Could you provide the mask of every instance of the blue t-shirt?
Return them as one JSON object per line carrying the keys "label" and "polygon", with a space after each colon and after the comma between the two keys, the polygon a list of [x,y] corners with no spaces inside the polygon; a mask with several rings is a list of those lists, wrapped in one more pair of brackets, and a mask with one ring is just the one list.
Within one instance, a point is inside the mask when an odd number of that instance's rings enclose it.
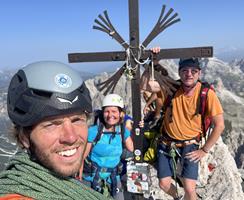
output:
{"label": "blue t-shirt", "polygon": [[[99,141],[92,147],[91,151],[88,156],[91,161],[94,162],[101,167],[106,168],[112,168],[116,167],[119,163],[121,159],[121,155],[123,150],[122,141],[120,130],[120,126],[116,126],[116,129],[114,137],[112,137],[114,133],[107,132],[103,132]],[[88,129],[88,143],[93,143],[98,133],[98,127],[99,126],[96,125],[92,126]],[[129,130],[125,128],[124,135],[124,142],[130,136],[130,132]],[[101,177],[105,178],[109,176],[109,173],[100,173]],[[87,178],[90,179],[88,177],[84,178],[87,180]]]}
{"label": "blue t-shirt", "polygon": [[[116,167],[119,163],[121,158],[120,157],[122,153],[123,149],[122,144],[122,140],[120,130],[120,126],[116,126],[116,132],[114,137],[112,137],[112,133],[108,132],[103,132],[99,141],[93,146],[92,150],[89,155],[89,157],[92,161],[96,163],[101,167],[112,168]],[[88,130],[88,143],[92,143],[96,137],[98,133],[98,125],[93,125],[95,126],[91,126]],[[130,135],[130,134],[129,130],[125,128],[124,137],[124,142]]]}

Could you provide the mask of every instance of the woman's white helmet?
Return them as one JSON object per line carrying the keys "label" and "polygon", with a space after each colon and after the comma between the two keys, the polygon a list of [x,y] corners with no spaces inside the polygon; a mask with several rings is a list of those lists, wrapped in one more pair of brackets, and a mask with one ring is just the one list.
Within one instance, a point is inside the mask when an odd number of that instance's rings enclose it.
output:
{"label": "woman's white helmet", "polygon": [[124,109],[124,103],[122,97],[117,94],[108,94],[108,95],[104,97],[102,104],[102,107],[111,106],[116,106],[122,109]]}

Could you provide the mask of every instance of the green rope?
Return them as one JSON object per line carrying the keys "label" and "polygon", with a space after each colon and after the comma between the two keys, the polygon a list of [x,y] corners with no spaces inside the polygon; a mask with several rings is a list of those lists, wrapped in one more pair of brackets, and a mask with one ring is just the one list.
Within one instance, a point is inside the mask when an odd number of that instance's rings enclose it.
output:
{"label": "green rope", "polygon": [[103,200],[107,199],[104,196],[88,187],[71,177],[64,178],[57,175],[35,162],[31,161],[29,157],[26,153],[22,153],[15,156],[10,162],[8,168],[4,171],[0,173],[0,197],[9,194],[18,194],[29,197],[39,200],[69,200],[78,200],[82,199],[87,200]]}
{"label": "green rope", "polygon": [[169,156],[172,158],[173,162],[173,176],[176,181],[176,169],[177,165],[176,156],[177,156],[175,147],[171,147],[170,151],[169,152]]}
{"label": "green rope", "polygon": [[109,187],[107,184],[106,179],[103,186],[103,194],[105,197],[109,197],[110,196]]}
{"label": "green rope", "polygon": [[176,159],[177,155],[177,150],[175,145],[173,143],[170,148],[170,150],[168,154],[168,157],[169,155],[172,159],[173,163],[172,162],[173,172],[173,177],[175,181],[176,192],[176,196],[179,197],[178,189],[177,184],[177,178],[176,174],[177,168],[177,163]]}

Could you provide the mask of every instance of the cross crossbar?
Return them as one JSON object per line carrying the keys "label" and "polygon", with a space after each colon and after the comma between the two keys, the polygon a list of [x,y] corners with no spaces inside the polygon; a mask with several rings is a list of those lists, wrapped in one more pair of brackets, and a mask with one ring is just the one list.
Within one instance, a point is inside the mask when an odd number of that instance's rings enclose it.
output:
{"label": "cross crossbar", "polygon": [[[200,57],[212,57],[213,55],[213,47],[209,46],[204,46],[206,47],[198,47],[184,48],[164,49],[160,50],[160,53],[156,54],[155,57],[157,59],[172,59],[179,58]],[[113,61],[125,61],[126,57],[126,52],[124,51],[115,51],[111,52],[102,52],[82,53],[72,53],[68,54],[68,59],[70,63],[87,62],[93,62],[98,61],[96,62]],[[145,60],[146,59],[150,56],[151,52],[150,50],[144,50],[140,58],[141,60]]]}

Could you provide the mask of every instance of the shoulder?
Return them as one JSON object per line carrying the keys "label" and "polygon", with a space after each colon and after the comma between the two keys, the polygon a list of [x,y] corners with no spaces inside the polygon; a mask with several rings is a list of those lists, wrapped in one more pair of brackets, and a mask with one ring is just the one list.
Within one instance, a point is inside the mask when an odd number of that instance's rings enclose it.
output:
{"label": "shoulder", "polygon": [[131,134],[131,133],[125,126],[125,135],[126,135],[130,136]]}
{"label": "shoulder", "polygon": [[200,80],[199,85],[200,83],[200,89],[201,95],[207,95],[211,94],[209,95],[215,95],[216,97],[214,86],[211,84],[207,82],[201,82]]}
{"label": "shoulder", "polygon": [[208,89],[214,92],[214,88],[213,84],[210,83],[205,81],[199,81],[200,86],[201,84],[201,89]]}
{"label": "shoulder", "polygon": [[94,126],[89,127],[88,132],[88,140],[87,138],[88,142],[93,142],[98,132],[98,126],[96,125],[92,125]]}
{"label": "shoulder", "polygon": [[201,96],[207,96],[207,99],[210,100],[214,100],[218,99],[218,98],[213,85],[207,82],[201,82]]}
{"label": "shoulder", "polygon": [[89,132],[93,132],[98,130],[98,125],[92,125],[94,126],[90,126],[88,130]]}
{"label": "shoulder", "polygon": [[129,137],[131,136],[131,132],[125,127],[124,134],[124,138],[125,140]]}
{"label": "shoulder", "polygon": [[23,196],[19,194],[7,194],[7,195],[0,197],[0,200],[34,200],[32,198]]}
{"label": "shoulder", "polygon": [[209,89],[208,93],[210,94],[208,95],[216,96],[217,98],[217,95],[213,89]]}

